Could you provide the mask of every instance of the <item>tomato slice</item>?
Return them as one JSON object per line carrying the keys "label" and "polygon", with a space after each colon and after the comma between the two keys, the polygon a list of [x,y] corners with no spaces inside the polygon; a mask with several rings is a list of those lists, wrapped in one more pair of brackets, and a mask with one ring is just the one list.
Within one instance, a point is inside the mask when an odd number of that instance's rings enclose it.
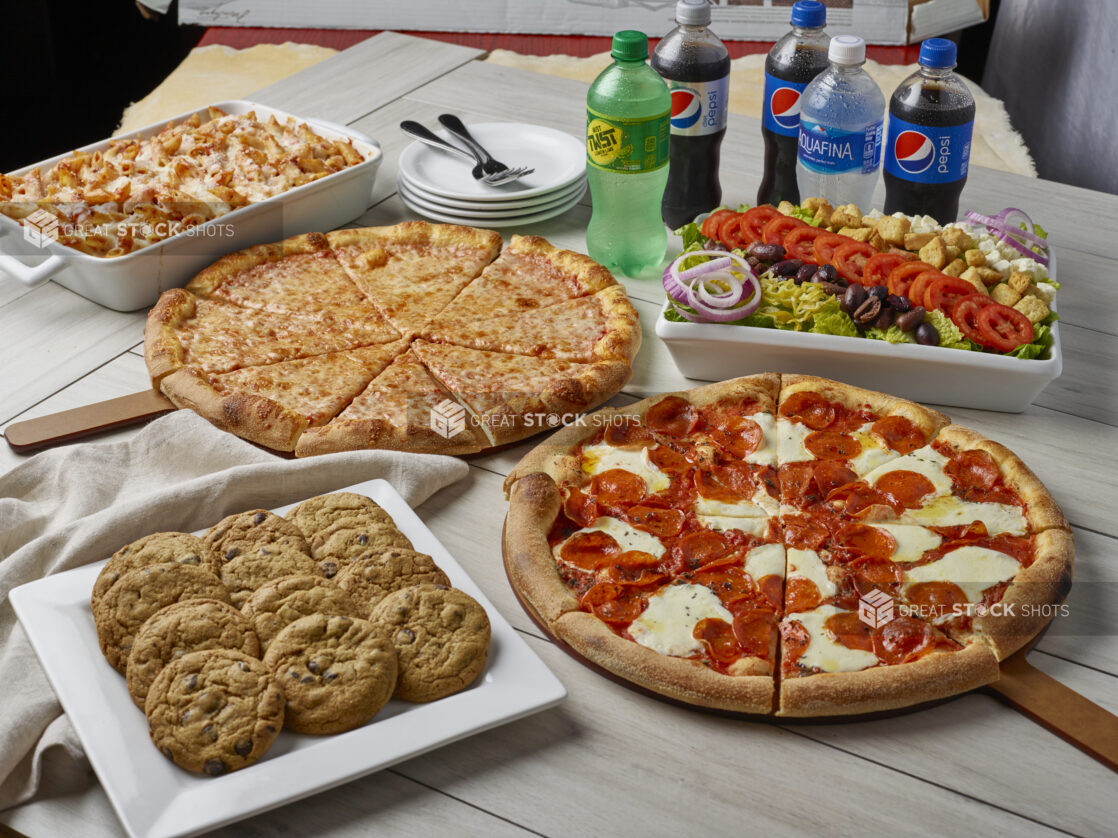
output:
{"label": "tomato slice", "polygon": [[780,215],[766,223],[762,232],[762,239],[765,244],[782,244],[787,233],[800,226],[808,226],[802,221],[791,216]]}
{"label": "tomato slice", "polygon": [[725,217],[719,225],[718,235],[718,239],[723,244],[732,250],[744,248],[750,242],[742,236],[741,229],[741,222],[742,216],[736,213],[734,215]]}
{"label": "tomato slice", "polygon": [[875,253],[866,260],[862,274],[862,284],[866,287],[888,285],[888,279],[894,269],[909,262],[911,257],[907,257],[897,253]]}
{"label": "tomato slice", "polygon": [[705,238],[710,239],[717,239],[720,223],[725,220],[727,216],[738,215],[735,211],[727,209],[721,209],[710,214],[703,222],[700,227],[700,231]]}
{"label": "tomato slice", "polygon": [[984,339],[978,327],[977,318],[977,313],[988,304],[993,302],[988,296],[975,292],[956,301],[950,313],[951,319],[960,329],[967,338],[976,343],[984,346]]}
{"label": "tomato slice", "polygon": [[855,241],[848,237],[830,233],[831,234],[822,235],[814,239],[813,246],[813,253],[815,258],[815,262],[819,264],[831,264],[833,255],[836,249],[842,244]]}
{"label": "tomato slice", "polygon": [[799,259],[804,262],[812,262],[815,258],[813,243],[818,237],[831,234],[824,228],[814,227],[805,224],[801,227],[797,227],[789,231],[786,235],[783,243],[786,253],[786,258],[793,259]]}
{"label": "tomato slice", "polygon": [[863,271],[868,260],[879,252],[872,245],[851,240],[840,245],[834,250],[831,261],[839,275],[849,282],[863,284]]}
{"label": "tomato slice", "polygon": [[913,278],[908,291],[908,297],[913,305],[918,305],[929,308],[926,302],[926,292],[929,285],[932,281],[944,275],[941,271],[933,268],[919,273]]}
{"label": "tomato slice", "polygon": [[987,338],[987,345],[1001,352],[1009,352],[1021,345],[1031,343],[1035,335],[1034,325],[1024,314],[1012,308],[996,302],[993,302],[978,312],[977,321],[980,332]]}
{"label": "tomato slice", "polygon": [[781,213],[774,207],[766,204],[755,207],[745,212],[741,218],[741,233],[747,244],[762,239],[764,226],[774,218],[781,217]]}
{"label": "tomato slice", "polygon": [[920,301],[912,299],[909,292],[912,284],[917,275],[923,272],[935,270],[932,266],[920,261],[909,261],[895,267],[890,271],[887,281],[887,287],[890,294],[908,297],[916,305],[922,305]]}
{"label": "tomato slice", "polygon": [[944,274],[932,280],[928,284],[924,294],[924,306],[929,310],[935,309],[950,315],[955,303],[959,300],[974,293],[975,287],[968,282],[960,278]]}

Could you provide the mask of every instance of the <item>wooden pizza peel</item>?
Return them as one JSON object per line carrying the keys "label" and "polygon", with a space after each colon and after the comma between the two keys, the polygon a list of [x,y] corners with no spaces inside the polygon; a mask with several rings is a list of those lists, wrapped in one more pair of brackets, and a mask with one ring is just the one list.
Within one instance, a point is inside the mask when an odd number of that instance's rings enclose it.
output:
{"label": "wooden pizza peel", "polygon": [[18,453],[25,453],[146,421],[177,409],[173,403],[158,391],[151,389],[61,412],[13,423],[5,429],[4,435],[10,447]]}

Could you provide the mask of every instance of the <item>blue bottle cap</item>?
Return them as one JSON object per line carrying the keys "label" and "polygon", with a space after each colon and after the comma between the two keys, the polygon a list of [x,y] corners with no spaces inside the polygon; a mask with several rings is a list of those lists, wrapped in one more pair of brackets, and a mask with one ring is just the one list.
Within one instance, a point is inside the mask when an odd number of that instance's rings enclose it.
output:
{"label": "blue bottle cap", "polygon": [[791,23],[794,27],[804,28],[823,28],[826,24],[826,6],[819,0],[799,0],[792,6]]}
{"label": "blue bottle cap", "polygon": [[950,69],[956,65],[957,49],[955,42],[942,38],[931,38],[922,42],[919,54],[919,63],[926,67],[937,69]]}

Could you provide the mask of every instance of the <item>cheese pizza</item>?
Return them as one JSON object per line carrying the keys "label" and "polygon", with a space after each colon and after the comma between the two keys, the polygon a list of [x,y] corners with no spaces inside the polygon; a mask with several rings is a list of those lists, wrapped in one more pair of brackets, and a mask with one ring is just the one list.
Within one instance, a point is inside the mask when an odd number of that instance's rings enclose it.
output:
{"label": "cheese pizza", "polygon": [[498,233],[466,227],[409,222],[393,226],[308,234],[227,255],[203,271],[184,288],[164,292],[147,318],[144,354],[153,383],[177,406],[192,409],[218,426],[260,444],[301,456],[364,448],[387,448],[428,453],[467,454],[520,439],[548,426],[547,417],[579,413],[603,403],[627,382],[640,341],[640,321],[625,293],[606,269],[584,255],[557,249],[541,238],[515,236],[505,251]]}
{"label": "cheese pizza", "polygon": [[1014,454],[933,410],[882,394],[810,376],[766,374],[728,381],[598,412],[581,426],[565,428],[527,456],[508,477],[509,510],[503,542],[508,578],[531,616],[583,659],[646,690],[693,705],[756,714],[826,716],[884,711],[950,696],[996,680],[999,661],[1025,645],[1043,628],[1070,586],[1074,550],[1067,522],[1044,486]]}

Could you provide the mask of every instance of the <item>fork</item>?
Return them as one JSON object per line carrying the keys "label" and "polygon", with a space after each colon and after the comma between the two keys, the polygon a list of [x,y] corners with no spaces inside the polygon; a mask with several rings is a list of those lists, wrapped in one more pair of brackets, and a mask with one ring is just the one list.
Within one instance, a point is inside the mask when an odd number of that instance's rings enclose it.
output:
{"label": "fork", "polygon": [[493,158],[488,152],[472,135],[461,120],[453,114],[442,114],[437,118],[441,125],[465,144],[473,154],[477,161],[472,173],[475,178],[481,178],[483,173],[487,176],[504,176],[514,180],[509,176],[513,174],[518,178],[534,172],[534,169],[525,167],[511,168],[505,164]]}
{"label": "fork", "polygon": [[[450,152],[466,159],[471,162],[477,162],[477,158],[473,154],[447,142],[419,123],[411,120],[406,120],[400,123],[400,128],[405,133],[424,143],[441,150]],[[487,185],[495,186],[514,181],[530,173],[535,169],[510,169],[500,170],[493,174],[484,174],[479,164],[474,167],[474,177]]]}

